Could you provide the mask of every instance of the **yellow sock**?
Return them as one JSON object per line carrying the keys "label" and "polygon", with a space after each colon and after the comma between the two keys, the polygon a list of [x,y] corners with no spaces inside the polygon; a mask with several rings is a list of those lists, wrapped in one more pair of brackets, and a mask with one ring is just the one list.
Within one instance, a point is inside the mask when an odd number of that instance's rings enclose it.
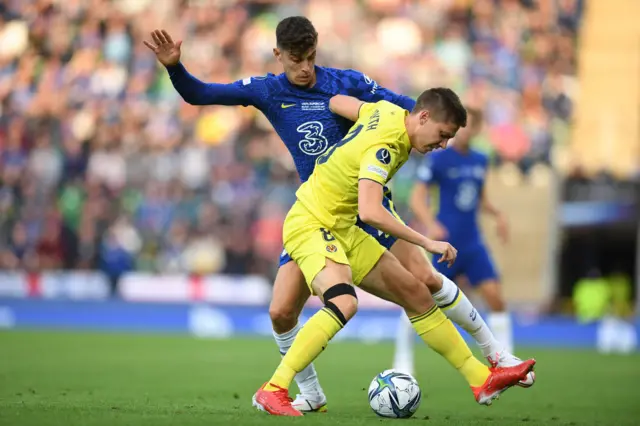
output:
{"label": "yellow sock", "polygon": [[344,326],[332,311],[327,308],[323,308],[310,318],[300,331],[267,385],[264,390],[271,391],[277,390],[276,386],[287,389],[290,385],[295,375],[309,365],[325,348],[334,335],[338,333]]}
{"label": "yellow sock", "polygon": [[483,364],[474,357],[460,334],[451,322],[437,306],[435,306],[423,314],[416,316],[410,318],[411,323],[418,334],[432,349],[441,355],[455,368],[460,372],[471,386],[482,386],[490,374],[488,367]]}

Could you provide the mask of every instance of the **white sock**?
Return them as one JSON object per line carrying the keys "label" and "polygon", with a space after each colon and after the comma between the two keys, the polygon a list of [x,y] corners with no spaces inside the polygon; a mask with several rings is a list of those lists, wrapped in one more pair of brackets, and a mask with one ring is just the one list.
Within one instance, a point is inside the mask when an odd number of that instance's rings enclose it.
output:
{"label": "white sock", "polygon": [[415,336],[415,331],[408,317],[403,313],[399,321],[398,330],[396,334],[396,342],[393,366],[394,369],[407,374],[413,375],[414,371],[414,358],[413,347]]}
{"label": "white sock", "polygon": [[[295,380],[300,390],[301,394],[307,397],[313,397],[319,395],[324,395],[323,389],[321,388],[313,363],[311,363],[295,376]],[[283,357],[285,355],[293,343],[297,334],[302,327],[298,322],[293,329],[283,334],[277,334],[274,330],[273,335],[278,346],[281,354]]]}
{"label": "white sock", "polygon": [[513,353],[513,347],[512,326],[510,314],[507,312],[493,312],[488,315],[488,320],[491,329],[500,342],[501,342],[508,353]]}
{"label": "white sock", "polygon": [[443,281],[442,289],[433,295],[434,300],[450,320],[460,326],[472,336],[481,349],[485,357],[502,351],[504,346],[501,343],[500,339],[496,339],[491,330],[463,292],[448,278],[441,274]]}

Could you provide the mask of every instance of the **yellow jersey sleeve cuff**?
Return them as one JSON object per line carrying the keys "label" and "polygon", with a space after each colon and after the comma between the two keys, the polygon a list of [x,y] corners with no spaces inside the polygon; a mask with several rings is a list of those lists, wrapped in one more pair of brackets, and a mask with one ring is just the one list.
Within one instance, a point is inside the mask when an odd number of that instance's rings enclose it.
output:
{"label": "yellow jersey sleeve cuff", "polygon": [[388,181],[389,172],[383,168],[372,164],[361,167],[359,175],[359,179],[366,179],[374,181],[383,185]]}

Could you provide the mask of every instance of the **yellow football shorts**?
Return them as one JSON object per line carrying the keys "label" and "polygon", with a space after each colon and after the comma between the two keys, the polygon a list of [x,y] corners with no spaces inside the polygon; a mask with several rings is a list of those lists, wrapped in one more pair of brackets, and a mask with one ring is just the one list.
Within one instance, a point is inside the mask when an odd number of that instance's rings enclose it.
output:
{"label": "yellow football shorts", "polygon": [[283,231],[284,248],[301,269],[310,288],[314,278],[326,266],[326,259],[330,259],[337,263],[349,265],[352,271],[353,284],[358,285],[374,267],[386,249],[382,246],[370,235],[355,225],[349,228],[334,230],[327,229],[298,200],[290,210],[284,222]]}

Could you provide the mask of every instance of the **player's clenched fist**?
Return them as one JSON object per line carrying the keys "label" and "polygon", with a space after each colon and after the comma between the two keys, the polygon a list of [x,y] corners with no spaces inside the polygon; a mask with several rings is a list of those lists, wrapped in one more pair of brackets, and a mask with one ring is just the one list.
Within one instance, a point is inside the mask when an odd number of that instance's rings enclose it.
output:
{"label": "player's clenched fist", "polygon": [[441,241],[428,240],[424,247],[428,252],[435,254],[440,254],[442,255],[438,261],[438,263],[447,262],[449,267],[455,262],[457,255],[457,250],[450,243]]}
{"label": "player's clenched fist", "polygon": [[182,41],[174,42],[169,34],[164,30],[155,30],[151,32],[153,44],[145,40],[144,44],[156,54],[158,60],[165,66],[171,66],[179,63],[181,54],[180,49]]}

